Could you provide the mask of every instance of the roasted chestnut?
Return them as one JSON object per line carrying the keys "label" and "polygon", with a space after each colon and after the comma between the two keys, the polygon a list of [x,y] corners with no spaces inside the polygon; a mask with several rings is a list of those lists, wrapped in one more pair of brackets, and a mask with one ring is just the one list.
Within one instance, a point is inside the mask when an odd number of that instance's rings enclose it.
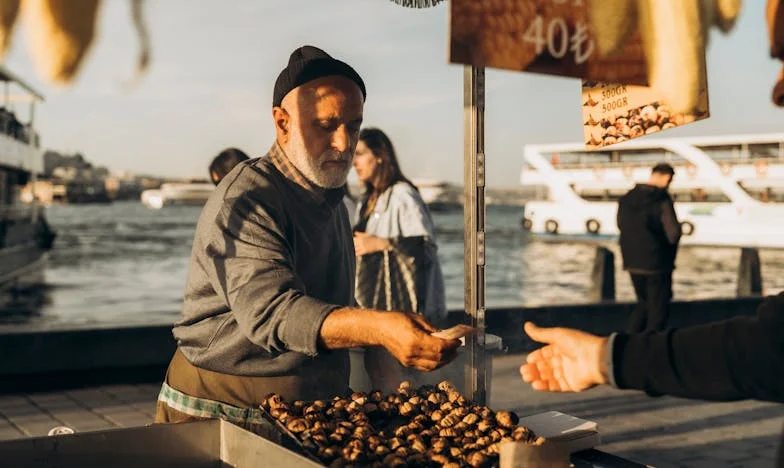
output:
{"label": "roasted chestnut", "polygon": [[375,455],[381,457],[382,457],[390,453],[391,451],[387,446],[381,445],[377,445],[373,450]]}
{"label": "roasted chestnut", "polygon": [[447,428],[455,426],[457,423],[461,421],[461,420],[458,416],[451,414],[449,414],[441,419],[438,424],[442,427]]}
{"label": "roasted chestnut", "polygon": [[483,468],[489,466],[490,462],[489,458],[484,454],[480,452],[473,452],[468,454],[466,460],[469,465],[474,468]]}
{"label": "roasted chestnut", "polygon": [[407,426],[401,426],[394,430],[395,437],[404,438],[410,434],[412,433],[412,432],[411,428],[406,425]]}
{"label": "roasted chestnut", "polygon": [[457,436],[457,432],[452,428],[444,428],[439,431],[439,435],[440,437],[453,438]]}
{"label": "roasted chestnut", "polygon": [[306,431],[310,428],[310,423],[306,420],[302,418],[296,418],[298,419],[293,419],[286,424],[287,429],[292,432],[296,434]]}
{"label": "roasted chestnut", "polygon": [[442,453],[448,448],[449,444],[446,439],[442,438],[435,438],[431,440],[431,450],[435,453]]}
{"label": "roasted chestnut", "polygon": [[518,425],[519,419],[515,413],[503,411],[496,414],[496,421],[501,427],[506,428],[513,428]]}
{"label": "roasted chestnut", "polygon": [[326,461],[330,461],[334,459],[340,455],[340,451],[335,447],[329,446],[331,447],[322,447],[318,449],[317,454],[319,458]]}
{"label": "roasted chestnut", "polygon": [[420,409],[419,407],[414,405],[409,402],[406,402],[399,406],[399,414],[402,416],[409,416],[418,414]]}
{"label": "roasted chestnut", "polygon": [[441,391],[445,393],[456,392],[457,390],[450,382],[446,381],[443,381],[438,384],[437,388]]}
{"label": "roasted chestnut", "polygon": [[492,421],[487,419],[483,419],[477,423],[476,427],[479,432],[484,433],[490,431],[495,425],[496,424]]}
{"label": "roasted chestnut", "polygon": [[397,437],[395,437],[389,440],[389,447],[391,450],[395,450],[400,447],[404,445],[403,440]]}
{"label": "roasted chestnut", "polygon": [[420,453],[424,453],[427,449],[427,447],[422,439],[418,437],[416,437],[411,441],[410,445],[411,449],[415,451]]}
{"label": "roasted chestnut", "polygon": [[511,436],[513,440],[518,441],[522,441],[526,442],[534,440],[536,436],[530,429],[526,427],[518,426],[512,431]]}

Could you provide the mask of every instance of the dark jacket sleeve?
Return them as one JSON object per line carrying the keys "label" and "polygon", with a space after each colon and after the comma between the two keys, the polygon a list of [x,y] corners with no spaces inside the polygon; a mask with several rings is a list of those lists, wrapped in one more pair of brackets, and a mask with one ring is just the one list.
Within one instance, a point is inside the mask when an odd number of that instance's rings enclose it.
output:
{"label": "dark jacket sleeve", "polygon": [[673,203],[671,199],[669,198],[662,202],[661,211],[661,220],[665,234],[670,244],[674,245],[679,242],[681,235],[681,227],[675,212]]}
{"label": "dark jacket sleeve", "polygon": [[748,399],[784,402],[784,293],[767,299],[758,309],[756,316],[746,316],[680,329],[629,335],[617,334],[613,347],[613,366],[616,385],[620,388],[643,390],[690,398],[721,401]]}

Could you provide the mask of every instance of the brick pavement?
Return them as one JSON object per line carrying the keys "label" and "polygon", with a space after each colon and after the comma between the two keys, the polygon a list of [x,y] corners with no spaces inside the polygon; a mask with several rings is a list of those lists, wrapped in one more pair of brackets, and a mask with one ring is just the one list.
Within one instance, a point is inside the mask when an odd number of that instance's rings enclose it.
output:
{"label": "brick pavement", "polygon": [[[522,415],[553,410],[596,421],[604,442],[599,448],[607,452],[657,467],[774,468],[777,447],[784,424],[784,406],[757,402],[711,403],[667,397],[650,398],[638,392],[622,391],[606,388],[598,388],[579,394],[555,394],[534,392],[520,381],[517,369],[525,355],[496,357],[494,364],[491,406],[497,409],[513,409]],[[0,440],[45,435],[52,427],[65,425],[80,431],[100,430],[115,427],[141,426],[152,422],[159,384],[107,385],[63,392],[7,395],[0,395]]]}

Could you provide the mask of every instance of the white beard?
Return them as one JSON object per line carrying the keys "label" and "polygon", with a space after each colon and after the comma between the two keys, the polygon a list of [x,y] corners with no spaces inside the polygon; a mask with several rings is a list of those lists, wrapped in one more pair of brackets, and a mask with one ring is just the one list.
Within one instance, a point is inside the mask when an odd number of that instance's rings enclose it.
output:
{"label": "white beard", "polygon": [[[331,150],[326,151],[317,157],[312,157],[309,153],[302,138],[301,132],[293,132],[286,148],[286,154],[292,164],[311,182],[317,186],[322,188],[329,189],[341,187],[346,183],[348,175],[352,167],[351,163],[353,158],[352,154],[341,154],[337,151]],[[345,166],[333,165],[324,167],[324,162],[339,160],[345,161]]]}

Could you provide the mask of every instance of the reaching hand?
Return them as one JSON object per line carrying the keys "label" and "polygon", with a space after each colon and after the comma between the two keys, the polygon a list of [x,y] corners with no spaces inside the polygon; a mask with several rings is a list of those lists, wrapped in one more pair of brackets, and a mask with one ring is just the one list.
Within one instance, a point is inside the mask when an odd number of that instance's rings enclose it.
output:
{"label": "reaching hand", "polygon": [[528,321],[524,327],[525,332],[535,341],[547,344],[528,355],[526,364],[522,365],[520,371],[523,381],[531,384],[534,389],[544,391],[566,391],[579,392],[600,384],[607,384],[605,358],[606,358],[607,338],[599,337],[577,330],[565,328],[541,328]]}
{"label": "reaching hand", "polygon": [[378,325],[383,335],[382,345],[405,366],[410,367],[423,371],[432,371],[452,361],[457,355],[457,349],[462,343],[458,340],[447,340],[431,336],[437,329],[428,323],[422,316],[409,313],[389,312],[383,314],[384,323]]}
{"label": "reaching hand", "polygon": [[389,242],[387,239],[375,236],[362,232],[354,232],[354,242],[355,252],[357,256],[365,255],[385,250],[389,247]]}

